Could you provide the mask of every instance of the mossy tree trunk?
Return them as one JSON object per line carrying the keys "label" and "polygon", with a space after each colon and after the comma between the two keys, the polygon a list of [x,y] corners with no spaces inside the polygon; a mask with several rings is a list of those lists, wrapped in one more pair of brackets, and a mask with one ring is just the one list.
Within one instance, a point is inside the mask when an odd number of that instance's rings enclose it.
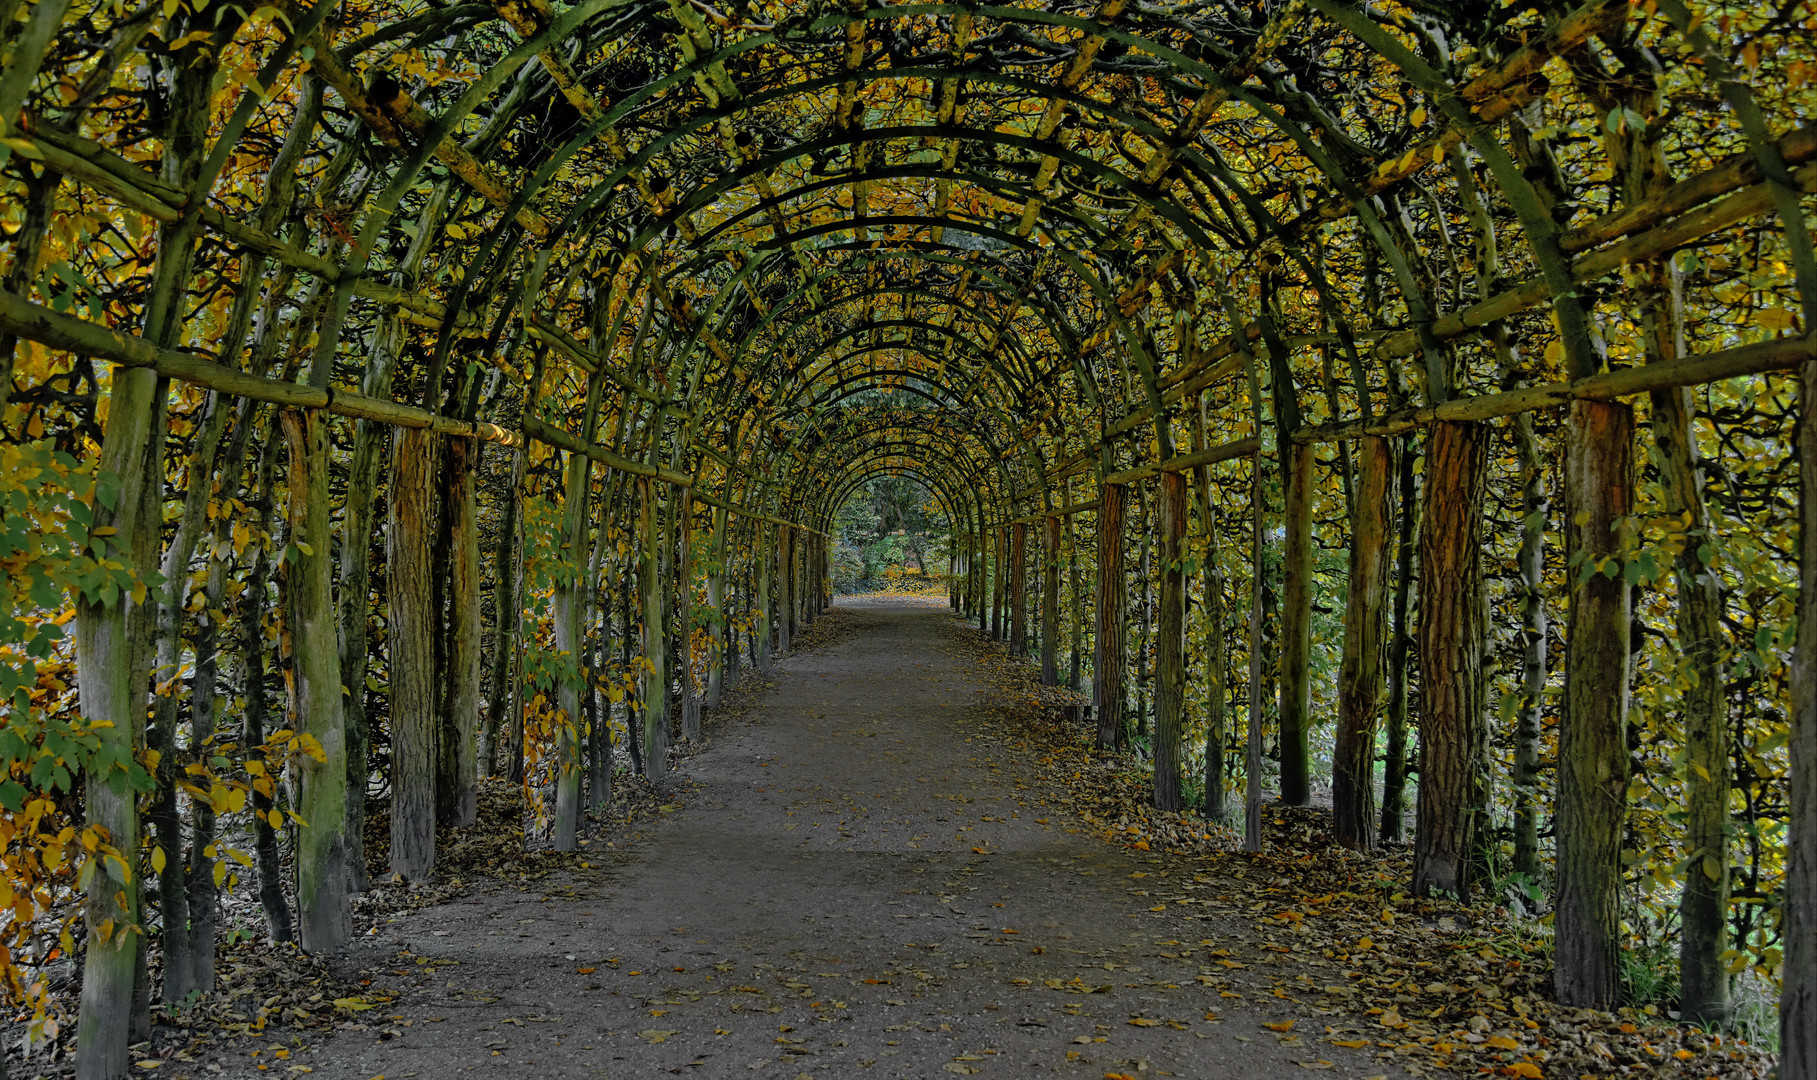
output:
{"label": "mossy tree trunk", "polygon": [[441,437],[424,430],[396,428],[393,433],[387,504],[388,551],[386,568],[389,596],[388,643],[391,759],[390,871],[410,882],[426,880],[435,862],[437,716],[440,702],[436,656],[441,623],[435,603],[433,544],[437,509],[436,484],[440,473]]}
{"label": "mossy tree trunk", "polygon": [[299,944],[312,953],[332,952],[349,940],[351,878],[345,834],[346,774],[342,688],[333,599],[332,532],[330,508],[330,466],[326,415],[314,410],[284,412],[283,419],[290,458],[289,533],[293,555],[286,567],[288,604],[287,625],[292,641],[292,725],[315,739],[324,758],[305,757],[295,765],[296,810],[306,823],[297,830],[295,865]]}
{"label": "mossy tree trunk", "polygon": [[1353,487],[1352,524],[1343,646],[1338,683],[1338,715],[1333,767],[1333,819],[1335,836],[1342,845],[1359,850],[1374,849],[1379,833],[1374,781],[1376,736],[1382,705],[1383,646],[1387,623],[1391,522],[1393,507],[1394,456],[1390,442],[1382,437],[1363,438],[1356,457],[1357,473]]}

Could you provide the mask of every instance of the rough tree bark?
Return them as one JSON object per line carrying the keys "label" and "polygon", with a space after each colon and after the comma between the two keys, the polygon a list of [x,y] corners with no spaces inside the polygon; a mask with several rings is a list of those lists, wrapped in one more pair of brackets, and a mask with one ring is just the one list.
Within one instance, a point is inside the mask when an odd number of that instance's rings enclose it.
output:
{"label": "rough tree bark", "polygon": [[1356,459],[1348,581],[1348,600],[1344,614],[1344,638],[1338,685],[1338,716],[1333,768],[1333,828],[1339,842],[1352,849],[1369,850],[1376,846],[1378,822],[1374,780],[1376,733],[1382,701],[1383,644],[1387,623],[1390,535],[1393,500],[1394,461],[1391,444],[1384,438],[1363,438]]}
{"label": "rough tree bark", "polygon": [[655,482],[641,476],[638,481],[643,549],[643,653],[647,665],[642,683],[643,751],[645,775],[652,783],[658,783],[665,777],[669,730],[667,627],[662,549],[661,513],[657,503]]}
{"label": "rough tree bark", "polygon": [[341,680],[333,601],[332,534],[327,416],[317,410],[282,414],[290,458],[289,535],[294,556],[286,567],[289,630],[293,645],[292,722],[296,729],[315,738],[324,756],[320,762],[309,756],[296,763],[294,780],[298,813],[307,824],[298,827],[295,856],[299,944],[311,953],[326,953],[345,945],[351,934],[349,899],[352,885],[345,838],[346,772]]}
{"label": "rough tree bark", "polygon": [[1421,503],[1418,474],[1414,470],[1416,455],[1411,437],[1400,446],[1398,491],[1399,503],[1395,577],[1388,670],[1389,696],[1387,709],[1380,839],[1385,842],[1400,843],[1403,837],[1408,770],[1407,743],[1412,634],[1409,621],[1415,572],[1416,535]]}
{"label": "rough tree bark", "polygon": [[1027,652],[1027,567],[1026,563],[1027,541],[1027,524],[1018,521],[1012,526],[1009,582],[1010,596],[1010,654],[1015,657],[1024,657]]}
{"label": "rough tree bark", "polygon": [[1516,564],[1520,575],[1522,660],[1519,701],[1516,708],[1513,839],[1513,870],[1536,883],[1541,872],[1539,833],[1541,768],[1539,750],[1548,663],[1548,621],[1544,593],[1545,533],[1550,504],[1546,488],[1545,463],[1530,414],[1519,414],[1511,423],[1522,475],[1522,529]]}
{"label": "rough tree bark", "polygon": [[476,480],[480,443],[473,438],[450,438],[444,443],[447,486],[444,508],[451,555],[446,658],[449,667],[442,678],[446,698],[439,738],[448,742],[441,754],[452,763],[451,787],[438,793],[439,819],[458,827],[472,826],[477,820],[478,776],[477,739],[480,697],[481,638],[480,577]]}
{"label": "rough tree bark", "polygon": [[1044,519],[1042,577],[1041,677],[1043,686],[1055,686],[1058,682],[1058,640],[1060,629],[1059,596],[1060,524],[1058,517],[1049,516]]}
{"label": "rough tree bark", "polygon": [[[1786,951],[1780,1002],[1781,1076],[1788,1077],[1817,1075],[1817,543],[1806,543],[1799,549],[1800,587],[1797,609],[1797,628],[1791,670],[1793,712],[1791,719],[1788,858],[1784,910]],[[1817,360],[1807,361],[1800,372],[1798,436],[1801,447],[1817,447]],[[1799,522],[1804,537],[1817,537],[1817,454],[1805,453],[1800,460]]]}
{"label": "rough tree bark", "polygon": [[1468,902],[1473,848],[1476,840],[1480,756],[1487,737],[1483,698],[1484,604],[1481,552],[1487,441],[1484,424],[1445,422],[1430,426],[1425,469],[1425,506],[1419,541],[1420,604],[1417,643],[1421,667],[1419,720],[1420,778],[1414,857],[1414,888],[1419,895],[1450,894]]}
{"label": "rough tree bark", "polygon": [[1126,662],[1127,622],[1123,536],[1124,489],[1120,485],[1102,484],[1097,516],[1098,552],[1093,699],[1097,728],[1097,745],[1100,750],[1119,748],[1124,744],[1124,674]]}
{"label": "rough tree bark", "polygon": [[1567,573],[1570,589],[1565,696],[1558,754],[1554,991],[1561,1005],[1613,1009],[1619,1001],[1621,847],[1629,772],[1626,730],[1630,653],[1630,590],[1625,580],[1617,520],[1632,512],[1634,412],[1625,404],[1579,400],[1570,406],[1565,436],[1567,452],[1565,470]]}
{"label": "rough tree bark", "polygon": [[387,636],[389,665],[391,761],[390,869],[408,881],[425,881],[435,862],[437,705],[436,641],[442,627],[436,610],[432,550],[442,438],[425,430],[394,428],[387,498],[387,578],[390,604]]}
{"label": "rough tree bark", "polygon": [[1185,668],[1184,643],[1185,599],[1184,542],[1187,514],[1185,477],[1180,472],[1167,472],[1158,477],[1155,523],[1159,584],[1159,604],[1155,629],[1155,663],[1154,804],[1157,810],[1178,811],[1184,808],[1181,779],[1182,736],[1185,723]]}
{"label": "rough tree bark", "polygon": [[1310,753],[1308,737],[1311,724],[1310,669],[1311,625],[1312,527],[1311,512],[1313,449],[1310,445],[1296,445],[1283,454],[1285,489],[1279,704],[1279,737],[1282,803],[1301,807],[1310,803]]}

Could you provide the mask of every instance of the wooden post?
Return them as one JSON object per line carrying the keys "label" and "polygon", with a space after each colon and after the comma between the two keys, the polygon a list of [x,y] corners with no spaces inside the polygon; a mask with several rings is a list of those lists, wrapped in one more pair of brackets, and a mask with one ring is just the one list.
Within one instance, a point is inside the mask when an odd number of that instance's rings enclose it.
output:
{"label": "wooden post", "polygon": [[1279,735],[1282,803],[1300,807],[1310,803],[1310,757],[1308,734],[1311,723],[1310,679],[1311,583],[1312,571],[1311,500],[1312,446],[1296,444],[1285,456],[1285,497],[1279,705]]}
{"label": "wooden post", "polygon": [[1554,989],[1561,1005],[1612,1010],[1618,1003],[1620,989],[1621,911],[1621,846],[1629,772],[1626,724],[1629,673],[1630,591],[1624,576],[1616,520],[1632,512],[1634,413],[1626,404],[1577,400],[1570,407],[1566,426],[1565,525],[1570,604],[1567,637],[1565,700],[1558,748],[1557,851]]}
{"label": "wooden post", "polygon": [[1178,811],[1184,808],[1181,786],[1181,756],[1185,706],[1184,637],[1185,596],[1184,545],[1187,512],[1185,476],[1178,472],[1166,472],[1158,478],[1155,525],[1159,583],[1159,605],[1155,634],[1155,713],[1153,791],[1154,804],[1157,810]]}
{"label": "wooden post", "polygon": [[[556,851],[571,851],[577,848],[582,808],[584,717],[582,702],[584,622],[581,579],[585,577],[592,462],[585,454],[570,453],[565,481],[561,546],[573,569],[555,584],[552,599],[555,648],[574,668],[573,675],[559,679],[555,694],[559,712],[556,731],[555,798],[551,842]],[[594,406],[590,402],[586,415],[592,416]]]}
{"label": "wooden post", "polygon": [[453,789],[437,799],[442,819],[457,827],[471,826],[477,821],[478,773],[477,742],[479,715],[481,652],[481,623],[476,476],[481,443],[472,437],[453,437],[444,441],[448,487],[446,506],[451,556],[450,561],[448,669],[442,679],[448,699],[440,736],[449,743],[441,753],[453,761]]}
{"label": "wooden post", "polygon": [[1060,629],[1059,601],[1060,522],[1058,517],[1049,515],[1044,521],[1043,555],[1041,657],[1042,685],[1051,687],[1058,684],[1058,641]]}
{"label": "wooden post", "polygon": [[390,607],[388,626],[391,764],[390,866],[393,873],[413,882],[426,880],[435,862],[435,748],[437,703],[436,640],[441,628],[434,603],[432,530],[436,515],[435,478],[439,470],[440,436],[424,430],[393,428],[388,490],[387,577]]}
{"label": "wooden post", "polygon": [[1338,686],[1338,719],[1333,769],[1333,827],[1339,842],[1352,849],[1369,850],[1376,846],[1378,826],[1374,783],[1375,745],[1378,716],[1382,703],[1383,644],[1387,621],[1390,528],[1393,499],[1393,452],[1387,439],[1368,436],[1358,448],[1343,647]]}
{"label": "wooden post", "polygon": [[[325,759],[304,758],[296,767],[297,809],[308,825],[299,828],[295,850],[299,943],[310,952],[329,952],[345,944],[351,935],[349,906],[350,878],[344,837],[346,773],[342,692],[333,608],[329,458],[326,416],[316,410],[285,412],[283,420],[290,452],[290,538],[297,552],[288,565],[289,629],[295,642],[295,675],[292,694],[293,726],[317,740]],[[433,823],[433,791],[430,787],[428,812]]]}
{"label": "wooden post", "polygon": [[1481,562],[1484,483],[1487,441],[1483,423],[1440,422],[1430,428],[1425,469],[1426,501],[1419,542],[1420,586],[1417,644],[1421,667],[1419,723],[1421,761],[1414,857],[1414,889],[1422,896],[1443,892],[1467,900],[1476,827],[1478,764],[1486,736],[1482,664],[1485,611]]}
{"label": "wooden post", "polygon": [[656,783],[666,775],[669,719],[665,586],[663,570],[661,514],[656,504],[656,483],[646,477],[639,477],[638,484],[640,497],[643,556],[642,590],[643,622],[643,652],[647,665],[642,682],[643,734],[643,761],[646,778]]}
{"label": "wooden post", "polygon": [[1097,725],[1099,750],[1109,750],[1124,745],[1124,683],[1127,637],[1127,605],[1123,541],[1123,514],[1124,490],[1120,485],[1102,484],[1098,512],[1098,572],[1096,608],[1093,704]]}
{"label": "wooden post", "polygon": [[1010,566],[1008,581],[1010,596],[1010,651],[1012,656],[1021,657],[1027,654],[1026,552],[1027,544],[1027,523],[1017,522],[1012,526]]}

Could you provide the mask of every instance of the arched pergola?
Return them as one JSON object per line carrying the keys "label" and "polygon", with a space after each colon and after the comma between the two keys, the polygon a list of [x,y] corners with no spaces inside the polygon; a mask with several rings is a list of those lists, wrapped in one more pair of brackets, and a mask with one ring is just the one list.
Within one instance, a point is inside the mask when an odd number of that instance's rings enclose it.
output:
{"label": "arched pergola", "polygon": [[[1490,857],[1553,884],[1559,1000],[1608,1008],[1619,996],[1624,846],[1640,727],[1679,764],[1668,885],[1682,920],[1684,1014],[1726,1023],[1730,958],[1781,954],[1785,1076],[1817,1070],[1817,556],[1784,521],[1742,520],[1723,494],[1766,476],[1756,507],[1816,530],[1817,455],[1792,456],[1817,436],[1817,269],[1807,223],[1817,179],[1808,14],[1701,5],[1262,2],[813,5],[654,0],[224,4],[115,5],[0,5],[0,153],[10,260],[0,292],[0,427],[20,455],[15,504],[66,493],[18,535],[74,537],[39,589],[15,588],[20,746],[79,713],[87,902],[80,1074],[118,1075],[138,1021],[132,985],[149,927],[163,942],[165,1000],[211,985],[216,817],[251,812],[267,911],[291,918],[273,883],[283,843],[296,863],[295,936],[309,950],[338,948],[366,872],[362,842],[373,726],[390,745],[391,870],[415,881],[433,868],[435,822],[471,820],[478,777],[504,769],[546,791],[549,840],[568,849],[611,788],[614,723],[653,780],[747,653],[761,668],[831,601],[829,532],[847,495],[877,475],[914,475],[950,522],[950,603],[1057,682],[1065,622],[1075,660],[1091,640],[1093,718],[1107,754],[1142,732],[1160,810],[1184,810],[1194,783],[1214,819],[1242,781],[1246,843],[1258,845],[1267,746],[1285,803],[1308,803],[1326,726],[1335,834],[1362,851],[1400,836],[1410,725],[1419,747],[1413,890],[1469,896]],[[1733,929],[1733,732],[1777,727],[1759,783],[1786,828],[1767,920]],[[246,715],[231,763],[212,755],[230,682]],[[1488,854],[1493,777],[1505,779],[1507,850]],[[1767,687],[1731,702],[1724,673],[1746,661]],[[20,582],[52,564],[35,538],[17,542]],[[19,750],[31,791],[77,790],[37,771]],[[158,878],[158,910],[144,906],[139,865]]]}

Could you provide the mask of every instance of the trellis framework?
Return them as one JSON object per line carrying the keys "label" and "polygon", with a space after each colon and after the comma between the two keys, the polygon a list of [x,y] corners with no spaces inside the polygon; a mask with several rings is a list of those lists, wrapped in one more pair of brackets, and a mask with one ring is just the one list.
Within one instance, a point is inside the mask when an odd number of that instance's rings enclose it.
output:
{"label": "trellis framework", "polygon": [[[847,492],[881,472],[919,475],[955,522],[953,604],[1057,680],[1064,592],[1080,655],[1079,521],[1094,534],[1093,715],[1106,750],[1129,738],[1130,668],[1145,737],[1150,656],[1156,806],[1183,805],[1188,698],[1205,697],[1207,805],[1222,813],[1226,690],[1244,685],[1246,835],[1258,843],[1264,732],[1273,730],[1283,800],[1310,798],[1314,653],[1339,653],[1332,767],[1338,835],[1362,849],[1398,828],[1404,716],[1416,710],[1420,776],[1414,887],[1466,895],[1479,874],[1491,716],[1485,558],[1491,444],[1505,428],[1521,457],[1516,861],[1535,869],[1539,729],[1556,728],[1557,995],[1601,1007],[1617,999],[1636,585],[1671,595],[1688,862],[1682,888],[1685,1012],[1719,1024],[1727,1015],[1731,738],[1724,694],[1726,588],[1707,477],[1722,411],[1687,388],[1750,386],[1798,399],[1758,452],[1775,459],[1815,436],[1817,271],[1805,218],[1817,177],[1804,48],[1814,14],[1660,4],[1354,6],[1344,3],[791,6],[590,0],[557,10],[543,3],[108,7],[44,0],[0,7],[11,261],[0,300],[0,359],[13,439],[48,437],[109,479],[86,534],[154,588],[74,592],[79,711],[97,727],[85,821],[132,866],[142,816],[125,760],[156,750],[148,810],[159,890],[169,1000],[211,981],[211,809],[176,770],[214,736],[216,620],[231,579],[250,596],[249,672],[275,576],[289,726],[310,738],[291,763],[298,939],[311,950],[339,946],[365,868],[360,842],[372,728],[361,686],[383,658],[394,871],[417,878],[434,866],[434,822],[470,820],[478,771],[516,770],[545,717],[552,842],[569,847],[612,775],[598,676],[610,643],[634,653],[639,765],[659,777],[670,737],[694,737],[744,640],[759,668],[828,601],[826,529]],[[1817,1069],[1816,554],[1777,552],[1795,578],[1775,653],[1790,720],[1781,934],[1786,1075]],[[124,1069],[141,925],[139,874],[89,876],[81,1070],[98,1078]],[[1342,536],[1347,586],[1338,643],[1315,641],[1316,536]],[[1156,608],[1131,656],[1127,541],[1151,534]],[[222,543],[234,504],[272,506],[264,561]],[[1648,570],[1639,514],[1676,520],[1671,568]],[[1559,459],[1563,568],[1547,569],[1547,457]],[[695,687],[695,578],[708,605],[703,687]],[[1374,807],[1377,732],[1387,717],[1385,808]],[[1561,648],[1548,648],[1547,601],[1569,610]],[[257,847],[269,885],[277,840],[263,823]]]}

